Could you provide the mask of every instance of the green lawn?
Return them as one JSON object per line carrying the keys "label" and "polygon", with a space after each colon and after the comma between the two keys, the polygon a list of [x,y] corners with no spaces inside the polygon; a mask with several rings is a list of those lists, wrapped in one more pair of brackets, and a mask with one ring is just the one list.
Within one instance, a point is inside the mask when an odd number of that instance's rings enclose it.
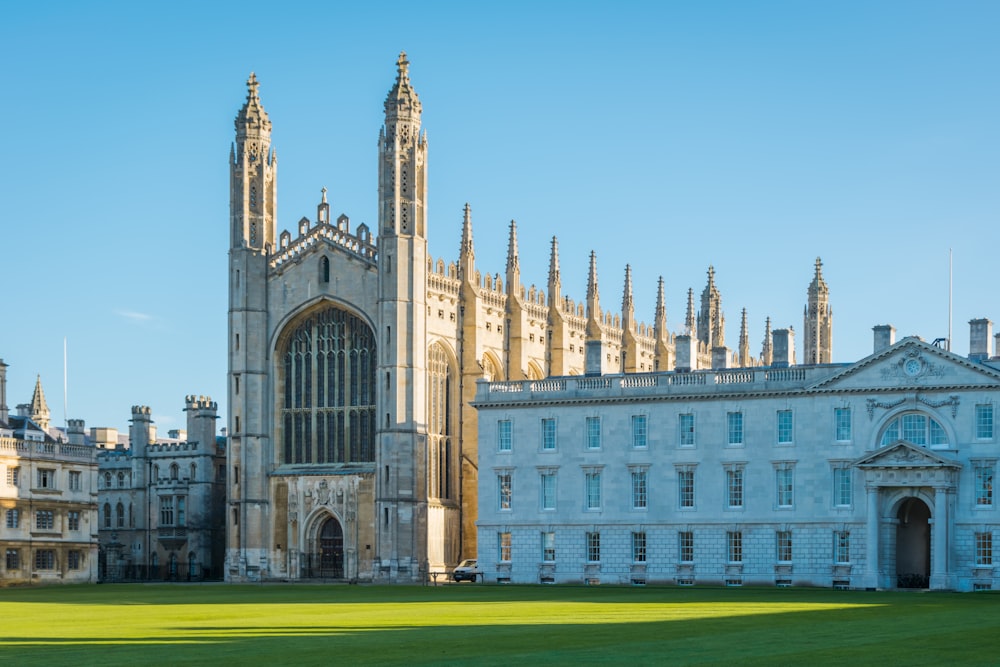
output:
{"label": "green lawn", "polygon": [[138,664],[468,664],[710,664],[840,664],[928,665],[1000,663],[1000,597],[994,594],[848,592],[816,589],[737,589],[452,585],[439,587],[314,585],[227,586],[221,585],[114,585],[0,589],[0,663],[17,665]]}

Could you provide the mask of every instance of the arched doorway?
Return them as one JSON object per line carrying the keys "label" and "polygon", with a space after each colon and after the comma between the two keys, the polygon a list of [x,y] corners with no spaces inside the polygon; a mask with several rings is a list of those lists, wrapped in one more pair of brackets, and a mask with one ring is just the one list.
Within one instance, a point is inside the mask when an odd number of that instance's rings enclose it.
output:
{"label": "arched doorway", "polygon": [[321,527],[319,538],[319,576],[326,578],[344,578],[344,540],[342,526],[336,518],[330,516]]}
{"label": "arched doorway", "polygon": [[930,508],[921,500],[913,496],[903,501],[897,513],[896,548],[897,588],[927,588],[929,584],[930,566]]}

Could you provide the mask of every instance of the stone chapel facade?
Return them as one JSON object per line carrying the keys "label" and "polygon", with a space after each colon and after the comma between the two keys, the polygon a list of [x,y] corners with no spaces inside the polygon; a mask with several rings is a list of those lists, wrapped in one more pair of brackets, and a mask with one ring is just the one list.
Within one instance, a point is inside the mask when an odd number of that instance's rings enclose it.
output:
{"label": "stone chapel facade", "polygon": [[[775,346],[793,341],[791,330],[765,331],[760,357],[751,357],[744,310],[738,348],[727,348],[721,301],[711,266],[697,315],[691,290],[682,334],[668,332],[662,278],[652,325],[637,321],[633,306],[631,272],[627,266],[620,314],[600,308],[595,254],[591,254],[586,299],[579,303],[562,294],[557,239],[552,240],[546,287],[522,286],[515,222],[509,228],[505,274],[483,274],[476,265],[470,208],[465,208],[458,261],[447,262],[427,256],[428,141],[421,127],[421,103],[410,81],[406,55],[399,55],[397,76],[384,103],[384,124],[378,137],[378,227],[352,226],[346,214],[332,219],[325,189],[314,220],[302,217],[293,233],[277,231],[277,156],[271,144],[271,122],[259,98],[257,78],[251,73],[246,101],[236,117],[230,168],[229,446],[227,450],[226,580],[320,578],[410,582],[476,555],[478,423],[473,401],[478,380],[514,381],[583,374],[585,370],[633,373],[769,365]],[[816,363],[829,363],[832,314],[818,259],[805,316],[805,355]]]}

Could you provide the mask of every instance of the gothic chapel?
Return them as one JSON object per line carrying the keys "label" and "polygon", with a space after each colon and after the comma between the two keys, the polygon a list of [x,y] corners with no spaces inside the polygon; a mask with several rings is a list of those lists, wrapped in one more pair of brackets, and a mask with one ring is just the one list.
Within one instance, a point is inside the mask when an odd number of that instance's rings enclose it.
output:
{"label": "gothic chapel", "polygon": [[[229,354],[229,421],[226,580],[233,581],[318,578],[375,581],[417,581],[477,554],[478,421],[473,402],[478,380],[539,380],[550,376],[754,366],[794,356],[793,331],[767,329],[760,358],[751,358],[744,310],[738,351],[726,347],[720,296],[711,267],[697,316],[691,290],[683,332],[673,336],[667,329],[663,280],[659,284],[653,324],[635,321],[630,268],[626,267],[621,314],[600,309],[595,255],[591,254],[586,300],[578,303],[562,294],[557,240],[552,239],[547,288],[522,287],[515,223],[510,224],[505,275],[483,274],[476,268],[470,208],[465,208],[458,263],[428,257],[427,140],[421,129],[421,103],[410,82],[406,55],[399,55],[396,78],[384,102],[384,124],[378,140],[378,230],[352,225],[345,214],[331,220],[325,189],[314,220],[302,217],[294,233],[277,231],[277,156],[271,144],[271,123],[259,97],[256,76],[250,75],[246,100],[235,120],[235,142],[230,153]],[[829,363],[831,316],[818,259],[805,316],[806,363]]]}

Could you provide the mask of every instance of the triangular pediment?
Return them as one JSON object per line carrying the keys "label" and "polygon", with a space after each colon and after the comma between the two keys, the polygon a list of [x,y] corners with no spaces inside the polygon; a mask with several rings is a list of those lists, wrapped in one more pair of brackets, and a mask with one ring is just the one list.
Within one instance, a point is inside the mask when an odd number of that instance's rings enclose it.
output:
{"label": "triangular pediment", "polygon": [[963,388],[991,388],[1000,390],[1000,371],[990,366],[972,361],[925,342],[912,336],[845,368],[809,388],[814,391],[828,392],[857,391],[872,392],[898,390],[945,390]]}
{"label": "triangular pediment", "polygon": [[854,465],[863,468],[960,468],[961,464],[925,448],[901,440],[873,452],[869,453],[854,461]]}

